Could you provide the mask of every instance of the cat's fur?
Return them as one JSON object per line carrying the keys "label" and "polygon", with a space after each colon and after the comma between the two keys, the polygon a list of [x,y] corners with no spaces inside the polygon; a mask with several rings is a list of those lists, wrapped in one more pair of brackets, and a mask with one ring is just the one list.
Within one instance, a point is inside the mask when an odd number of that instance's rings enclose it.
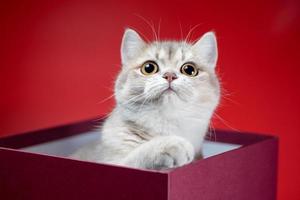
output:
{"label": "cat's fur", "polygon": [[[155,41],[147,44],[133,29],[127,29],[124,34],[121,49],[122,67],[115,84],[115,90],[116,106],[109,117],[105,121],[102,128],[102,133],[99,140],[82,148],[73,155],[74,158],[104,163],[110,163],[138,168],[159,169],[171,168],[181,166],[191,162],[201,155],[201,147],[208,128],[211,117],[219,101],[220,93],[219,83],[215,71],[217,59],[217,44],[214,32],[208,32],[193,44],[185,41]],[[193,78],[180,73],[180,67],[186,62],[194,62],[199,69],[199,74]],[[159,71],[155,74],[147,76],[143,75],[140,70],[141,65],[148,60],[155,61],[159,67]],[[172,72],[177,75],[177,79],[171,82],[171,86],[174,91],[165,91],[169,86],[168,81],[162,75],[167,72]]]}

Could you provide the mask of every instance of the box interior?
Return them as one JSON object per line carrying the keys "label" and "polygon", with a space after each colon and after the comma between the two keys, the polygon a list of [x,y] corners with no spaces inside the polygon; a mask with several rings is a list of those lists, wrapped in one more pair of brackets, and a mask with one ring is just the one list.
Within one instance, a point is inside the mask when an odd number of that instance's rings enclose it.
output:
{"label": "box interior", "polygon": [[[67,137],[43,143],[25,147],[20,149],[26,151],[35,153],[39,153],[52,155],[66,157],[74,152],[81,147],[93,141],[97,140],[101,133],[98,131],[87,131],[80,134]],[[243,145],[230,143],[211,141],[205,140],[203,146],[203,154],[204,158],[210,157],[219,154],[241,147]]]}

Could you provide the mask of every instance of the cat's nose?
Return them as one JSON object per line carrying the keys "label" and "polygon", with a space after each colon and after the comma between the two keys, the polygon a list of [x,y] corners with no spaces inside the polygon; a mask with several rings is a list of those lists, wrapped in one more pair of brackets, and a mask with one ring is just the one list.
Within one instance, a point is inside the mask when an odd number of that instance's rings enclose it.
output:
{"label": "cat's nose", "polygon": [[163,79],[164,77],[168,82],[172,82],[173,80],[177,79],[177,75],[175,73],[171,72],[167,72],[163,75]]}

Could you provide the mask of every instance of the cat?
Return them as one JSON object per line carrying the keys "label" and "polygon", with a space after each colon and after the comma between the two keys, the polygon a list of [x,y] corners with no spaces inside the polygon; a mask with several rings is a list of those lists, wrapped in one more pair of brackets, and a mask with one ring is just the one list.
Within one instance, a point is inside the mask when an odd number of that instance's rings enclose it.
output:
{"label": "cat", "polygon": [[159,170],[174,168],[185,165],[200,157],[202,143],[207,132],[210,120],[219,102],[220,96],[220,85],[215,70],[218,54],[216,37],[213,32],[207,32],[200,39],[193,43],[185,41],[161,41],[145,42],[139,34],[132,29],[126,29],[123,36],[121,47],[121,54],[122,68],[115,82],[115,92],[116,106],[103,124],[99,140],[83,147],[74,153],[71,157],[82,160],[126,166],[135,168]]}

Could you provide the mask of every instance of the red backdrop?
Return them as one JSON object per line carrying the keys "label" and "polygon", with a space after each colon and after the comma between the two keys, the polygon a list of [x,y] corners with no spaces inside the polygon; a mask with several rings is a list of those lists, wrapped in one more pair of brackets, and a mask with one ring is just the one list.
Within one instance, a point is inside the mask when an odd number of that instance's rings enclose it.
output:
{"label": "red backdrop", "polygon": [[151,29],[142,18],[152,21],[157,29],[160,21],[160,38],[165,39],[179,39],[187,34],[192,26],[199,24],[192,34],[193,40],[208,30],[215,30],[218,37],[220,55],[218,65],[218,69],[225,90],[223,100],[218,110],[218,115],[225,120],[214,117],[214,127],[220,128],[271,133],[280,136],[279,190],[278,195],[279,199],[300,199],[299,185],[300,181],[299,167],[300,157],[300,136],[296,133],[300,128],[298,115],[300,110],[299,80],[300,54],[299,48],[300,34],[300,1],[261,1],[257,0],[240,2],[216,1],[175,1],[171,2],[155,0],[141,3],[141,1],[113,2],[61,0],[57,1],[19,1],[1,2],[0,9],[0,70],[0,135],[4,136],[94,117],[108,112],[114,104],[112,100],[100,102],[112,94],[113,81],[119,69],[120,63],[119,47],[123,31],[126,26],[134,27],[148,37],[152,38]]}

